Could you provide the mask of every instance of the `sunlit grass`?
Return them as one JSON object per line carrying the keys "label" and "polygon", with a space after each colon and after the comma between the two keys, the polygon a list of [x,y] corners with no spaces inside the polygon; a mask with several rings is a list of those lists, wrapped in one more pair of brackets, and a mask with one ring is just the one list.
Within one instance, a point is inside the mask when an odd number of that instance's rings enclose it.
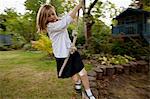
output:
{"label": "sunlit grass", "polygon": [[[58,79],[56,73],[56,64],[54,59],[52,58],[48,58],[47,54],[37,51],[24,51],[18,50],[20,51],[0,51],[0,99],[71,99],[71,97],[73,93],[73,85],[71,79]],[[91,67],[90,65],[86,65],[86,66],[89,71]]]}

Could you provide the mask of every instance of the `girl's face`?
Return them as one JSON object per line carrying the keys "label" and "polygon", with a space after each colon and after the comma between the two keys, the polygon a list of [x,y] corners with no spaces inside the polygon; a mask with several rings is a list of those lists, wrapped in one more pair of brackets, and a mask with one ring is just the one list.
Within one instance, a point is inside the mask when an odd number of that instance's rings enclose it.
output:
{"label": "girl's face", "polygon": [[58,18],[54,9],[51,8],[49,11],[48,17],[47,21],[50,22],[55,22],[59,19]]}

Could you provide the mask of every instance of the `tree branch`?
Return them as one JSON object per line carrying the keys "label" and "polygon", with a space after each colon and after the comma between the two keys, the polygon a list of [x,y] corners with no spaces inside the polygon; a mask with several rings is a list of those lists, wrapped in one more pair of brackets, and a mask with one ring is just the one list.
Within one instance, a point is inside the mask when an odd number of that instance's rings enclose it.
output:
{"label": "tree branch", "polygon": [[90,6],[90,8],[88,10],[87,14],[89,15],[91,11],[94,6],[98,1],[99,0],[95,0]]}

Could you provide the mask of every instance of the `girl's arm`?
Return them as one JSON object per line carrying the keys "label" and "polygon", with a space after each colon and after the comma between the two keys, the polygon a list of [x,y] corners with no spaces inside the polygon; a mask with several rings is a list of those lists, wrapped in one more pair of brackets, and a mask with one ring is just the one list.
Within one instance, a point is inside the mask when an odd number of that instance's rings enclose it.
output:
{"label": "girl's arm", "polygon": [[73,20],[76,16],[76,14],[80,8],[81,8],[83,3],[82,4],[83,0],[81,0],[81,1],[71,12],[62,19],[57,21],[53,23],[49,23],[47,27],[48,27],[48,31],[55,32],[59,31],[66,28]]}
{"label": "girl's arm", "polygon": [[81,0],[79,4],[76,6],[74,8],[69,15],[74,19],[76,16],[76,14],[80,8],[81,8],[83,4],[83,0]]}

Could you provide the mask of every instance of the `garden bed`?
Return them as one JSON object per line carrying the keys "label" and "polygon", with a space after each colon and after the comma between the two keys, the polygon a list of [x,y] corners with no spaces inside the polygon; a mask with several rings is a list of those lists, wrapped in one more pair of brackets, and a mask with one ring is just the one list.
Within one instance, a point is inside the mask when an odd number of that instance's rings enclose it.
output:
{"label": "garden bed", "polygon": [[[137,74],[137,73],[141,73],[142,75],[146,74],[146,76],[149,72],[149,66],[148,62],[144,61],[146,60],[141,60],[135,61],[137,60],[131,61],[128,62],[128,63],[120,65],[102,65],[97,62],[98,61],[93,60],[90,60],[86,61],[92,63],[94,67],[93,68],[88,74],[90,82],[90,84],[94,93],[97,97],[97,99],[101,98],[99,97],[103,97],[107,94],[109,97],[108,92],[108,90],[106,90],[110,88],[108,87],[111,81],[115,81],[119,77],[125,75],[131,76]],[[116,98],[119,99],[123,99],[121,98]],[[115,97],[114,99],[116,99]]]}

